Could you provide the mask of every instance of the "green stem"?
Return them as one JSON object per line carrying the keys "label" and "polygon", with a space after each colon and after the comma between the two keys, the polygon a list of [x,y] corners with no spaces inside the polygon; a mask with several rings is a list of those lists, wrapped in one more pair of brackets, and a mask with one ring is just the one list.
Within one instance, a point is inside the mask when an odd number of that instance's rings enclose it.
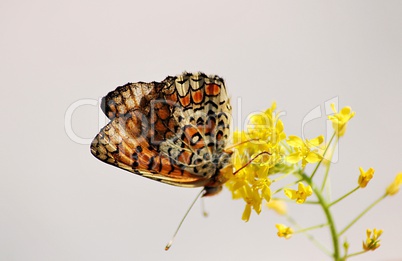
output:
{"label": "green stem", "polygon": [[[329,256],[333,255],[331,254],[329,250],[318,241],[310,234],[306,233],[301,227],[291,216],[287,216],[288,221],[296,227],[302,230],[297,231],[297,233],[303,233],[304,237],[305,236],[322,251]],[[326,225],[328,225],[327,223]]]}
{"label": "green stem", "polygon": [[348,244],[345,238],[345,241],[343,245],[344,247],[344,255],[341,260],[343,261],[347,261],[346,260],[348,256],[349,246],[349,242]]}
{"label": "green stem", "polygon": [[324,191],[324,189],[326,185],[329,174],[330,166],[331,166],[330,164],[326,167],[324,177],[321,187],[321,191]]}
{"label": "green stem", "polygon": [[320,204],[320,202],[316,201],[307,201],[309,200],[306,201],[302,204]]}
{"label": "green stem", "polygon": [[[320,160],[317,164],[310,177],[311,180],[317,171],[323,160]],[[331,138],[327,146],[326,147],[322,156],[324,158],[325,155],[329,147],[329,146],[334,138],[336,134],[334,133]]]}
{"label": "green stem", "polygon": [[293,173],[290,172],[282,175],[281,175],[277,178],[272,180],[272,183],[279,181],[285,178],[289,175]]}
{"label": "green stem", "polygon": [[362,251],[358,252],[347,255],[345,259],[346,261],[346,258],[351,257],[365,253],[367,252],[365,251]]}
{"label": "green stem", "polygon": [[[321,191],[323,191],[325,187],[328,177],[329,171],[331,164],[328,164],[326,168],[323,181],[321,187]],[[338,143],[339,139],[338,135],[337,138],[334,146],[333,146],[331,154],[328,160],[331,162],[333,157],[333,154],[336,148],[336,144]],[[328,147],[329,147],[335,134],[334,134],[331,139],[329,145],[328,143]]]}
{"label": "green stem", "polygon": [[333,257],[335,261],[339,261],[340,259],[340,254],[338,236],[336,230],[335,224],[330,210],[328,205],[320,191],[312,182],[310,178],[304,172],[302,175],[304,179],[308,182],[316,196],[322,208],[327,219],[332,239],[333,245]]}
{"label": "green stem", "polygon": [[288,187],[290,187],[294,185],[303,180],[304,179],[299,179],[299,180],[292,182],[288,184],[283,187],[278,189],[271,194],[274,195],[278,193]]}
{"label": "green stem", "polygon": [[372,208],[377,204],[388,195],[386,194],[385,194],[382,196],[370,205],[360,214],[348,225],[340,232],[339,232],[338,236],[340,236],[344,233],[355,223],[365,214]]}
{"label": "green stem", "polygon": [[320,228],[327,226],[329,225],[327,224],[321,224],[314,226],[310,227],[295,231],[294,234],[298,233],[302,233],[312,230]]}
{"label": "green stem", "polygon": [[361,187],[358,186],[352,190],[336,200],[332,202],[327,206],[330,207],[333,205],[334,205],[342,200],[348,196],[356,191]]}

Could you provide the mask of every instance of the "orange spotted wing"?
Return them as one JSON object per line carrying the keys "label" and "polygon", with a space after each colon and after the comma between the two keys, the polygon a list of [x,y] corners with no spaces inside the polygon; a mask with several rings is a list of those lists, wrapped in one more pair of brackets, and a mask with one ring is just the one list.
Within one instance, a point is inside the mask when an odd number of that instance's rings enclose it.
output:
{"label": "orange spotted wing", "polygon": [[91,151],[94,156],[107,163],[142,176],[173,185],[185,187],[197,187],[204,186],[207,194],[216,194],[225,180],[220,171],[230,166],[230,154],[224,151],[228,139],[231,109],[223,79],[217,76],[208,76],[202,73],[184,73],[176,77],[169,76],[164,81],[147,83],[140,82],[126,84],[109,93],[102,99],[101,108],[111,121],[104,127],[94,139],[91,145]]}

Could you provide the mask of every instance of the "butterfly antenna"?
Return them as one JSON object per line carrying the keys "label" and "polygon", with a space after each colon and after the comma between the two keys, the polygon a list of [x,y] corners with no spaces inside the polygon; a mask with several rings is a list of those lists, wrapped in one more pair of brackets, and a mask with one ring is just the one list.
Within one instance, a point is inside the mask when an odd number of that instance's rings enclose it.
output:
{"label": "butterfly antenna", "polygon": [[261,140],[257,138],[255,139],[250,139],[236,144],[229,146],[225,148],[225,151],[229,151],[234,148],[243,144],[254,141],[259,141]]}
{"label": "butterfly antenna", "polygon": [[244,168],[248,166],[250,164],[257,158],[262,155],[267,154],[267,155],[271,155],[272,154],[266,151],[265,151],[258,153],[256,156],[251,159],[243,166],[235,171],[233,174],[234,175],[236,174]]}
{"label": "butterfly antenna", "polygon": [[201,193],[199,193],[191,204],[178,226],[172,238],[168,243],[165,248],[166,251],[169,250],[172,245],[175,238],[179,230],[183,223],[183,222],[194,205],[197,200],[205,193],[205,191],[204,189],[199,192]]}

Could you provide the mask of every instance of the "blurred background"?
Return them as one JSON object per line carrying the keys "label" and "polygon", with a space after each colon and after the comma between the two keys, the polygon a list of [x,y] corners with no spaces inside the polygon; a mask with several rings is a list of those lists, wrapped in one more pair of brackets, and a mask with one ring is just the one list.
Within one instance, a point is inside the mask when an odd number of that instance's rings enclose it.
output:
{"label": "blurred background", "polygon": [[[185,70],[217,74],[224,78],[232,100],[235,128],[243,128],[249,114],[267,108],[276,100],[288,135],[303,135],[308,139],[327,132],[328,101],[335,101],[339,107],[350,105],[357,114],[350,123],[345,137],[340,141],[338,158],[331,168],[332,196],[336,199],[356,186],[360,165],[365,169],[373,167],[376,171],[370,184],[333,208],[337,227],[343,228],[368,205],[379,197],[398,172],[402,171],[401,155],[402,109],[402,2],[397,0],[383,1],[231,1],[227,0],[209,1],[49,1],[17,1],[1,0],[0,5],[0,73],[2,96],[1,108],[0,191],[0,260],[245,260],[331,260],[302,235],[285,240],[276,236],[275,223],[290,223],[265,208],[258,217],[254,212],[248,224],[241,220],[244,204],[240,201],[233,201],[228,190],[204,201],[209,218],[201,216],[201,203],[197,202],[185,221],[171,250],[165,253],[164,248],[199,189],[178,188],[149,180],[102,163],[89,154],[89,142],[105,123],[97,101],[111,90],[128,82],[163,80],[166,76],[179,74]],[[381,248],[352,260],[402,260],[402,214],[401,193],[382,201],[344,235],[350,244],[350,252],[360,251],[367,227],[384,229]],[[325,218],[317,206],[291,205],[288,212],[306,227],[323,223]],[[312,234],[328,247],[332,248],[328,231],[324,228]],[[313,109],[319,113],[311,119]]]}

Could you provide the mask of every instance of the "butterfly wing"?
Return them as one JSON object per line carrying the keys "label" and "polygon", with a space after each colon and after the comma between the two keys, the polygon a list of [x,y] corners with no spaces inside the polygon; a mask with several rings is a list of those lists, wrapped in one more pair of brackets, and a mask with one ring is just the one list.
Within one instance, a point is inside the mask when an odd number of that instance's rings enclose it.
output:
{"label": "butterfly wing", "polygon": [[[216,172],[217,165],[214,159],[217,151],[224,147],[229,125],[219,124],[221,117],[227,118],[230,113],[230,107],[223,82],[219,77],[208,77],[202,73],[194,74],[185,73],[176,77],[168,77],[161,83],[130,83],[117,88],[102,99],[101,107],[111,122],[105,126],[95,138],[91,145],[91,151],[94,156],[105,162],[142,176],[177,186],[192,187],[204,186],[211,182],[211,178]],[[222,101],[226,104],[221,111],[215,109]],[[219,84],[218,88],[211,85]]]}
{"label": "butterfly wing", "polygon": [[126,125],[119,117],[114,119],[102,129],[92,142],[91,147],[92,154],[99,159],[107,163],[142,176],[166,183],[187,187],[202,186],[207,182],[181,169],[168,157],[160,153],[149,144],[146,137],[140,136],[133,137],[138,129],[138,124],[132,124],[133,120],[136,116],[134,115],[125,119],[130,123]]}

